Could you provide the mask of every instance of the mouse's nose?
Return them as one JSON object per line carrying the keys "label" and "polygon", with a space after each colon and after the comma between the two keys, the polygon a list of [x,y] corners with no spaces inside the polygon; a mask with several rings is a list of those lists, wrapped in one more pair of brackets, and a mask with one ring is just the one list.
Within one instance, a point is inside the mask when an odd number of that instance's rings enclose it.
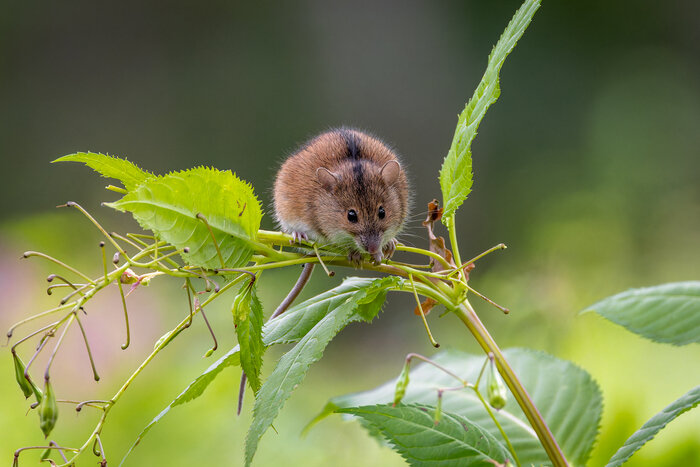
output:
{"label": "mouse's nose", "polygon": [[383,257],[381,249],[381,237],[378,235],[373,235],[363,238],[363,245],[368,253],[372,256],[373,260],[377,263],[381,262]]}

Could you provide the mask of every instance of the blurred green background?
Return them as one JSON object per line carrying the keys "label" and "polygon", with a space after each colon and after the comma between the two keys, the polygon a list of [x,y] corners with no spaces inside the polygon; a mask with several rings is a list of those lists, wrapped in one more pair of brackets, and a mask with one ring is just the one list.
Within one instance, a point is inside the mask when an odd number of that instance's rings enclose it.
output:
{"label": "blurred green background", "polygon": [[[53,208],[69,199],[79,202],[113,231],[136,231],[134,221],[99,205],[117,196],[102,189],[108,182],[78,164],[49,165],[50,160],[69,153],[90,150],[125,156],[157,174],[202,164],[231,169],[253,183],[269,213],[272,181],[279,162],[305,139],[333,125],[351,125],[372,131],[397,148],[413,182],[414,216],[402,241],[421,246],[425,243],[419,220],[426,202],[440,194],[436,173],[451,141],[457,116],[481,77],[488,53],[519,4],[515,2],[188,2],[3,2],[0,17],[0,152],[4,173],[0,189],[0,328],[57,302],[44,294],[45,275],[56,270],[36,260],[19,261],[22,250],[42,250],[97,274],[101,268],[98,232],[76,212]],[[602,465],[645,420],[700,381],[700,346],[677,347],[648,342],[594,315],[577,316],[577,311],[601,297],[633,287],[700,278],[700,4],[694,0],[662,2],[545,2],[502,71],[502,99],[488,112],[474,146],[475,189],[459,213],[460,246],[465,257],[504,241],[510,248],[478,263],[471,285],[514,311],[506,317],[481,302],[474,305],[502,347],[523,346],[541,349],[584,366],[601,385],[605,400],[601,432],[589,465]],[[333,395],[370,388],[398,374],[406,352],[432,353],[409,297],[391,296],[383,314],[371,325],[352,325],[335,339],[284,408],[272,431],[263,438],[255,465],[402,465],[400,457],[369,438],[357,424],[330,418],[301,440],[298,432]],[[72,331],[57,360],[53,379],[60,398],[109,398],[162,334],[184,316],[186,306],[176,283],[156,282],[129,298],[133,330],[131,348],[121,352],[124,333],[118,296],[112,289],[94,301],[85,322],[103,380],[94,384],[79,334]],[[126,465],[239,465],[252,403],[249,393],[243,416],[234,416],[240,370],[228,368],[201,398],[176,410],[151,432]],[[142,427],[212,361],[200,358],[211,344],[203,322],[199,321],[171,345],[133,385],[115,409],[103,433],[108,459],[115,466]],[[30,411],[14,381],[9,351],[0,355],[0,460],[9,462],[16,447],[43,443],[35,413]],[[700,465],[700,410],[681,416],[636,455],[628,465]],[[80,444],[96,417],[87,409],[77,416],[65,405],[53,437],[67,445]],[[479,352],[471,336],[450,317],[430,316],[434,334],[443,346]],[[270,272],[260,286],[266,310],[274,309],[299,271]],[[226,297],[207,313],[225,350],[235,343]],[[318,270],[306,297],[340,281],[323,278]],[[267,353],[267,373],[281,349]],[[87,454],[78,465],[93,465]],[[268,215],[263,227],[274,227]]]}

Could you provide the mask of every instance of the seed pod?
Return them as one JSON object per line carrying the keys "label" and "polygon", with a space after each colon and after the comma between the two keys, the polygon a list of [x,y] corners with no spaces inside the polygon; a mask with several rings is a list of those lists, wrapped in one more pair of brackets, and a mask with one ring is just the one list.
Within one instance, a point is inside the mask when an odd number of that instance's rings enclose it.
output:
{"label": "seed pod", "polygon": [[489,364],[489,370],[487,376],[487,392],[489,404],[495,409],[498,410],[502,409],[506,405],[507,399],[507,392],[504,383],[495,367],[493,360],[491,360]]}
{"label": "seed pod", "polygon": [[410,363],[407,359],[402,369],[402,371],[397,380],[393,405],[395,406],[399,404],[403,398],[405,394],[407,387],[409,383],[409,369]]}
{"label": "seed pod", "polygon": [[40,427],[46,438],[55,426],[58,416],[58,408],[50,381],[48,378],[45,382],[45,388],[44,395],[38,408],[40,420]]}
{"label": "seed pod", "polygon": [[14,352],[12,352],[13,356],[16,378],[17,382],[21,389],[26,399],[28,398],[33,394],[33,390],[32,385],[27,379],[24,374],[25,370],[25,366],[19,356]]}

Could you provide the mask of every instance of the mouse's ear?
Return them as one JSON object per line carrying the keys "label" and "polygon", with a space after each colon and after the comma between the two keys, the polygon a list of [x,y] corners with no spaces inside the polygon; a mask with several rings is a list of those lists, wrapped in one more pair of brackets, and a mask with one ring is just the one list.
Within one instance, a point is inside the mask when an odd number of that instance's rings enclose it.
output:
{"label": "mouse's ear", "polygon": [[387,185],[393,185],[398,179],[400,174],[401,168],[397,160],[391,160],[383,165],[380,173],[382,178]]}
{"label": "mouse's ear", "polygon": [[319,167],[316,171],[316,176],[318,181],[326,190],[331,191],[339,183],[340,179],[339,175],[335,174],[324,167]]}

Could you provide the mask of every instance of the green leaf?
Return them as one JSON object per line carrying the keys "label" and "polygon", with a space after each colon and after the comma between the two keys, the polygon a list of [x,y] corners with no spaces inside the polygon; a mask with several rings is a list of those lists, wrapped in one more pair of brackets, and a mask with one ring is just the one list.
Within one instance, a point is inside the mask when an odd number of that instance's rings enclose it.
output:
{"label": "green leaf", "polygon": [[[393,277],[376,280],[369,278],[349,277],[339,286],[293,307],[275,319],[266,323],[263,328],[263,340],[265,347],[276,344],[297,342],[313,329],[327,315],[362,291],[365,300],[358,301],[355,313],[359,316],[369,319],[378,313],[381,308],[386,289],[399,283],[400,279]],[[241,365],[240,345],[236,346],[206,369],[204,373],[197,378],[144,428],[122,460],[122,464],[151,428],[158,422],[174,407],[190,401],[200,396],[220,372],[227,367]],[[160,339],[171,337],[167,334]],[[365,301],[374,298],[369,302]]]}
{"label": "green leaf", "polygon": [[[240,348],[240,357],[241,365],[247,376],[254,393],[257,393],[261,385],[260,374],[262,366],[262,356],[265,349],[262,336],[263,319],[264,319],[262,306],[257,296],[255,284],[246,284],[242,287],[249,290],[243,297],[239,304],[238,310],[242,310],[234,314],[234,323],[236,327],[236,332]],[[244,292],[243,288],[240,293]]]}
{"label": "green leaf", "polygon": [[395,407],[391,405],[376,405],[339,409],[338,413],[346,413],[361,417],[381,433],[389,442],[406,460],[411,466],[475,466],[494,467],[492,460],[502,464],[510,457],[505,447],[490,433],[461,415],[442,412],[440,422],[435,424],[433,414],[436,408],[418,404],[406,405],[401,404]]}
{"label": "green leaf", "polygon": [[451,146],[441,168],[440,175],[440,182],[443,198],[444,211],[442,219],[446,225],[453,216],[458,207],[464,202],[471,190],[472,182],[472,171],[471,144],[477,133],[477,129],[489,106],[496,102],[500,94],[499,73],[504,61],[515,46],[529,24],[534,14],[540,5],[540,0],[526,0],[513,17],[489,56],[487,68],[473,95],[460,115]]}
{"label": "green leaf", "polygon": [[121,211],[129,211],[144,229],[153,231],[157,237],[180,249],[188,246],[189,252],[181,255],[187,264],[212,269],[221,268],[222,264],[206,223],[196,217],[199,212],[203,215],[211,228],[222,255],[225,267],[238,267],[246,264],[253,253],[253,244],[262,216],[260,204],[253,192],[251,185],[239,179],[230,171],[221,171],[211,168],[200,167],[147,179],[121,199],[107,205]]}
{"label": "green leaf", "polygon": [[594,311],[607,319],[626,328],[630,331],[650,339],[654,341],[676,345],[683,345],[695,342],[700,342],[700,281],[689,281],[685,282],[671,283],[651,287],[632,289],[604,299],[584,309],[581,313]]}
{"label": "green leaf", "polygon": [[376,279],[363,288],[358,289],[335,308],[326,313],[299,341],[296,345],[281,358],[272,373],[264,383],[256,397],[253,418],[246,441],[246,464],[250,465],[260,439],[272,423],[295,387],[302,382],[310,365],[320,359],[326,346],[335,335],[349,323],[355,321],[371,321],[381,308],[388,288],[396,285],[401,280],[395,276]]}
{"label": "green leaf", "polygon": [[106,178],[112,178],[120,180],[127,190],[131,191],[147,179],[154,175],[144,171],[128,160],[97,153],[88,152],[86,153],[81,152],[61,157],[51,162],[61,162],[65,161],[82,162]]}
{"label": "green leaf", "polygon": [[[584,370],[571,363],[541,352],[525,349],[507,349],[504,354],[525,387],[550,428],[568,460],[574,465],[584,465],[589,456],[597,434],[602,412],[602,397],[598,385]],[[549,465],[549,458],[541,446],[535,433],[516,403],[513,395],[509,393],[507,405],[495,414],[511,441],[523,465]],[[410,382],[403,399],[404,403],[436,404],[438,388],[452,387],[456,385],[453,378],[431,365],[423,363],[415,366],[410,374]],[[450,391],[443,393],[443,412],[462,416],[483,427],[500,440],[500,434],[473,391],[466,389],[462,391]],[[453,350],[439,352],[431,358],[468,381],[475,381],[486,357]],[[337,407],[345,407],[389,403],[393,400],[396,380],[391,380],[383,385],[368,391],[333,398],[329,403]]]}
{"label": "green leaf", "polygon": [[683,413],[697,406],[700,402],[700,386],[697,386],[669,405],[644,424],[638,431],[633,434],[615,454],[610,460],[606,467],[616,467],[621,465],[628,460],[631,456],[670,422]]}
{"label": "green leaf", "polygon": [[[265,325],[263,329],[263,337],[266,345],[296,343],[318,324],[320,320],[333,310],[337,308],[362,289],[368,294],[367,298],[372,299],[383,288],[375,287],[369,290],[375,280],[371,278],[348,277],[338,286],[292,307],[276,318]],[[363,300],[357,304],[357,313],[364,316],[375,316],[382,306],[382,302],[377,300],[371,300],[367,303]],[[390,278],[384,278],[386,287],[398,281]]]}

